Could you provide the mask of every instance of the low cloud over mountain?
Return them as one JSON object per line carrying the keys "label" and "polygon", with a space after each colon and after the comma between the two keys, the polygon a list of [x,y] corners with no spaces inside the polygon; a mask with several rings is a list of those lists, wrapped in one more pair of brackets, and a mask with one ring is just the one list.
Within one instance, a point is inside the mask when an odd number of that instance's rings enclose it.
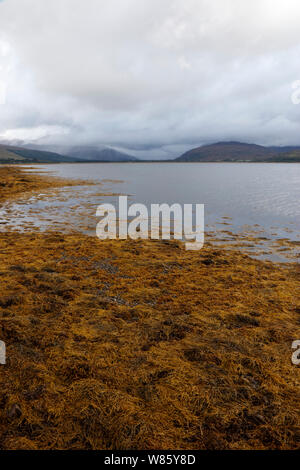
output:
{"label": "low cloud over mountain", "polygon": [[38,0],[5,0],[0,3],[0,84],[4,103],[0,107],[0,138],[44,145],[107,146],[141,158],[174,158],[199,145],[224,140],[235,140],[259,143],[263,145],[296,145],[300,143],[299,134],[300,107],[291,103],[292,83],[300,79],[299,60],[300,47],[299,38],[300,6],[297,0],[278,2],[267,0],[254,0],[250,2],[239,2],[235,0],[218,0],[211,2],[204,0],[109,0],[52,0],[47,2]]}

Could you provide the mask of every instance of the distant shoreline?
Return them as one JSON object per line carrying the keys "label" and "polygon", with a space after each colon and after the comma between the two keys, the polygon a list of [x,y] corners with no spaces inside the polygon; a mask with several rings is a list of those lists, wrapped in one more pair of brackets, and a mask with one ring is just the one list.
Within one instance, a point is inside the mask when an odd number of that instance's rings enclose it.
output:
{"label": "distant shoreline", "polygon": [[234,164],[238,163],[245,164],[292,164],[299,164],[300,161],[272,161],[268,160],[264,161],[210,161],[188,161],[166,160],[157,160],[123,161],[91,161],[87,160],[87,161],[58,162],[21,162],[17,163],[3,162],[0,161],[0,165],[14,166],[27,165],[40,165],[73,164],[94,164],[98,163],[105,164],[133,164],[156,163],[161,163],[184,164],[214,164],[219,163]]}
{"label": "distant shoreline", "polygon": [[267,147],[259,145],[232,141],[234,142],[220,142],[213,144],[205,145],[190,150],[180,156],[168,159],[161,159],[151,158],[143,160],[131,155],[116,150],[112,148],[100,149],[91,146],[83,147],[76,147],[72,149],[66,149],[58,153],[49,151],[49,148],[33,149],[26,147],[18,147],[10,145],[0,144],[0,164],[16,164],[55,163],[151,163],[155,162],[166,163],[234,163],[300,163],[300,146],[272,147]]}

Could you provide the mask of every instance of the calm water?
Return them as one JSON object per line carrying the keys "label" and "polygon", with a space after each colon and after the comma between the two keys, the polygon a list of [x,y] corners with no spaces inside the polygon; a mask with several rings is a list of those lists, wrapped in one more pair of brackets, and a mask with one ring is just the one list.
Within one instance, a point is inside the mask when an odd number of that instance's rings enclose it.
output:
{"label": "calm water", "polygon": [[[205,204],[206,225],[212,228],[234,231],[239,231],[251,228],[263,232],[266,237],[283,237],[299,241],[300,227],[300,164],[208,163],[181,163],[105,164],[98,163],[94,164],[58,164],[37,166],[40,171],[48,171],[55,175],[68,178],[77,178],[102,182],[101,189],[93,187],[78,188],[76,195],[72,195],[73,188],[67,189],[68,197],[54,198],[50,204],[48,200],[31,200],[30,212],[44,210],[46,221],[40,222],[46,225],[51,221],[51,209],[56,208],[53,214],[59,218],[63,211],[74,212],[74,222],[81,205],[89,205],[93,209],[104,200],[99,191],[128,194],[132,202],[144,203],[148,206],[152,203],[193,203]],[[14,209],[18,215],[18,224],[22,224],[22,220],[29,217],[28,206],[22,205],[21,209],[16,204]],[[116,197],[107,195],[105,202],[115,201]],[[34,226],[39,223],[33,215],[31,222]]]}

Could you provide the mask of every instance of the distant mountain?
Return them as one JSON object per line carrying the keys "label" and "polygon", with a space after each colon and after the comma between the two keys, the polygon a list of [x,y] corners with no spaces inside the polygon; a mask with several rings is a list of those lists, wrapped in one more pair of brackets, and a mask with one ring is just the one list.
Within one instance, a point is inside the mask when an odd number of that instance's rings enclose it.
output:
{"label": "distant mountain", "polygon": [[239,142],[220,142],[212,144],[198,147],[187,152],[175,160],[181,162],[216,162],[220,161],[227,162],[237,161],[250,162],[296,162],[300,161],[300,146],[293,146],[277,147],[275,146],[267,147],[259,145]]}
{"label": "distant mountain", "polygon": [[75,158],[78,160],[96,161],[109,162],[131,162],[138,161],[138,159],[132,156],[127,154],[108,147],[103,148],[99,148],[94,146],[77,146],[79,147],[74,147],[67,150],[66,153],[69,157]]}
{"label": "distant mountain", "polygon": [[17,146],[13,146],[4,144],[0,144],[0,163],[43,163],[66,162],[71,162],[75,159],[56,153],[47,151],[39,150],[35,150],[27,148]]}
{"label": "distant mountain", "polygon": [[63,146],[49,146],[34,144],[28,144],[21,142],[16,142],[16,145],[11,145],[3,141],[0,145],[0,163],[10,163],[14,162],[27,163],[42,162],[46,163],[57,162],[82,162],[86,161],[113,162],[129,162],[140,161],[136,158],[127,154],[108,147],[84,146],[69,147]]}
{"label": "distant mountain", "polygon": [[[0,163],[28,163],[93,162],[145,162],[145,161],[114,149],[106,147],[86,146],[65,147],[53,146],[46,147],[42,145],[27,144],[25,143],[13,145],[6,144],[2,141],[0,145]],[[213,144],[206,145],[192,149],[173,161],[178,162],[276,162],[300,162],[300,146],[270,147],[265,147],[260,145],[237,142],[221,142]]]}
{"label": "distant mountain", "polygon": [[270,157],[276,154],[276,152],[268,147],[264,147],[259,145],[242,143],[240,142],[221,142],[213,144],[207,145],[193,149],[180,156],[176,161],[182,161],[193,162],[204,161],[208,162],[213,161],[264,161],[270,159]]}

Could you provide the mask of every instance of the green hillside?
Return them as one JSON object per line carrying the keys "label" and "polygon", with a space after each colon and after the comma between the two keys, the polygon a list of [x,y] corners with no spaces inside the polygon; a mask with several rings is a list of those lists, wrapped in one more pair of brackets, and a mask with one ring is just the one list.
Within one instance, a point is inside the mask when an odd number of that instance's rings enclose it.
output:
{"label": "green hillside", "polygon": [[6,162],[4,163],[6,163],[22,161],[24,162],[24,157],[23,157],[12,152],[7,150],[7,149],[0,146],[0,163]]}
{"label": "green hillside", "polygon": [[4,145],[0,145],[0,164],[9,163],[43,163],[66,162],[71,162],[76,160],[73,158],[64,156],[57,153],[38,150],[24,149],[26,148]]}

